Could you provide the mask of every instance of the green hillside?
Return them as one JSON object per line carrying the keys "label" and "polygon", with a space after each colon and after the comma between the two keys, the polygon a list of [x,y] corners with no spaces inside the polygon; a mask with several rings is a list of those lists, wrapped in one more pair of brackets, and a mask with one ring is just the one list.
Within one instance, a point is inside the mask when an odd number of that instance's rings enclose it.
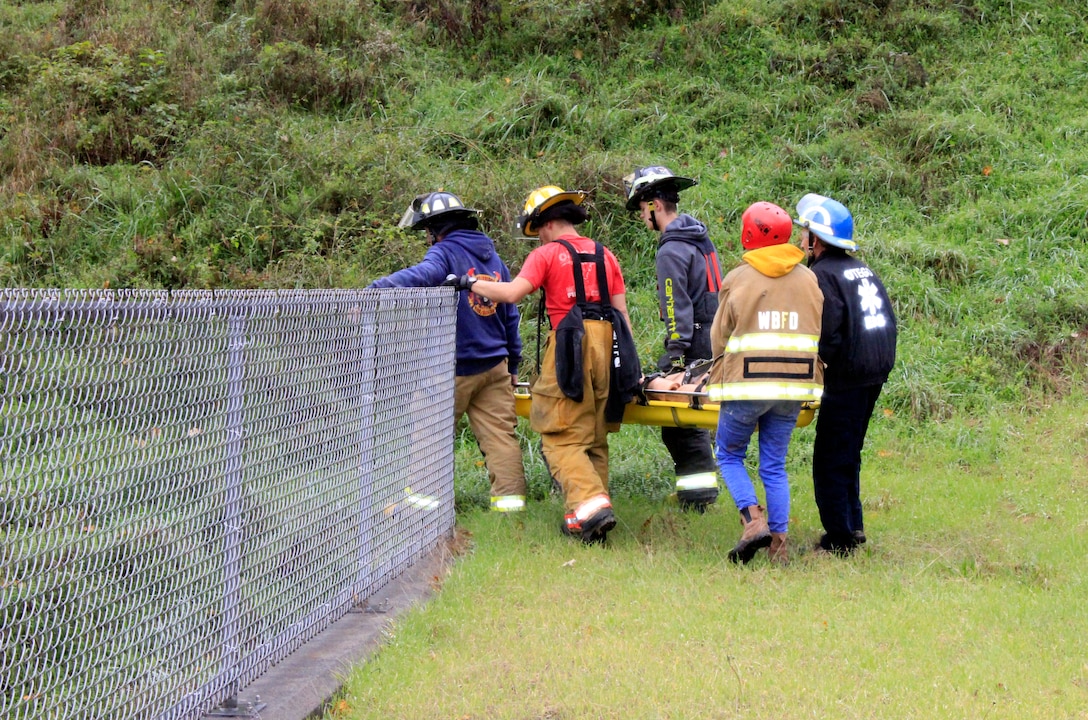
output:
{"label": "green hillside", "polygon": [[[172,0],[11,0],[0,5],[0,277],[5,286],[209,288],[356,287],[422,257],[424,240],[394,227],[412,195],[442,186],[484,211],[484,225],[515,270],[533,245],[513,235],[513,220],[530,189],[549,183],[592,191],[590,233],[614,249],[627,274],[637,338],[648,363],[661,339],[654,298],[653,236],[623,210],[621,177],[637,165],[659,163],[702,181],[683,197],[682,208],[707,222],[727,267],[739,257],[739,215],[752,201],[769,200],[791,210],[805,192],[832,194],[853,209],[863,256],[884,276],[902,324],[900,361],[884,396],[893,410],[919,418],[941,418],[996,401],[1021,403],[1071,387],[1086,364],[1088,202],[1088,10],[1081,0],[739,0],[735,2],[500,0]],[[535,324],[535,304],[526,303],[526,338]]]}

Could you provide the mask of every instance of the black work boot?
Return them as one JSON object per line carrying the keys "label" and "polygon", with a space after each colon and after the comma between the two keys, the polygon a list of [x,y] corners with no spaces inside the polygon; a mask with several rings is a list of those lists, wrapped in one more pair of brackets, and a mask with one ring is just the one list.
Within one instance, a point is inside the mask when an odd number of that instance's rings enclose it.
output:
{"label": "black work boot", "polygon": [[[566,513],[561,530],[565,535],[580,538],[584,544],[601,544],[607,539],[607,534],[616,526],[617,522],[609,498],[605,495],[598,495],[585,502],[581,503],[576,510]],[[579,519],[579,511],[580,511],[585,519]]]}
{"label": "black work boot", "polygon": [[708,506],[716,502],[719,492],[718,488],[702,488],[704,489],[683,490],[677,491],[677,498],[680,508],[684,511],[689,511],[699,513],[704,513]]}
{"label": "black work boot", "polygon": [[617,520],[611,508],[604,508],[596,513],[588,519],[582,522],[582,541],[587,544],[593,544],[604,543],[607,538],[607,534],[617,525]]}
{"label": "black work boot", "polygon": [[850,535],[849,538],[841,538],[837,539],[826,533],[821,536],[817,544],[815,549],[818,554],[824,553],[840,557],[847,557],[853,554],[859,543],[854,535]]}

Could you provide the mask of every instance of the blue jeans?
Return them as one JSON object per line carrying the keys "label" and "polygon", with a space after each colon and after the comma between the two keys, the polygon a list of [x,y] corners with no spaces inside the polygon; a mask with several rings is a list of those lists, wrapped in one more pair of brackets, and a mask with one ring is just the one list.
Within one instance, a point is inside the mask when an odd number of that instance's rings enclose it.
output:
{"label": "blue jeans", "polygon": [[783,400],[723,401],[720,406],[719,421],[716,438],[716,457],[721,474],[738,510],[759,504],[753,483],[744,464],[750,439],[758,427],[759,434],[759,475],[765,490],[768,524],[772,532],[787,532],[790,508],[790,496],[788,478],[785,467],[788,446],[801,406],[801,401]]}

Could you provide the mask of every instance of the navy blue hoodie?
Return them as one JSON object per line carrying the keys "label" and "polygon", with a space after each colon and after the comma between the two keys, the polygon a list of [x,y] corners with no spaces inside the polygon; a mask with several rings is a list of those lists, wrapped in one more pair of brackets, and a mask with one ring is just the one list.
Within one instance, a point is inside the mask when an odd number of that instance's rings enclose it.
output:
{"label": "navy blue hoodie", "polygon": [[[468,291],[460,291],[457,312],[456,357],[456,376],[477,375],[491,368],[506,358],[510,374],[517,374],[522,348],[519,332],[519,314],[516,303],[496,303]],[[509,269],[498,256],[492,240],[481,231],[461,229],[446,234],[442,240],[430,247],[421,262],[373,282],[369,288],[412,287],[439,287],[450,273],[459,276],[467,274],[499,281],[511,281]]]}

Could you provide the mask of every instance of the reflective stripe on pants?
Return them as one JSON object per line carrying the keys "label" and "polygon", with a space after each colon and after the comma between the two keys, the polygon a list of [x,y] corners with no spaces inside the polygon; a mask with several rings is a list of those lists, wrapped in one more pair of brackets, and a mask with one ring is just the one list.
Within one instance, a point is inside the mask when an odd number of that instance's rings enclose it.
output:
{"label": "reflective stripe on pants", "polygon": [[679,491],[701,489],[708,489],[717,488],[717,475],[713,472],[679,476],[676,477],[676,490]]}
{"label": "reflective stripe on pants", "polygon": [[525,510],[526,504],[525,497],[520,495],[511,495],[507,496],[491,496],[491,510],[498,512],[517,512]]}

